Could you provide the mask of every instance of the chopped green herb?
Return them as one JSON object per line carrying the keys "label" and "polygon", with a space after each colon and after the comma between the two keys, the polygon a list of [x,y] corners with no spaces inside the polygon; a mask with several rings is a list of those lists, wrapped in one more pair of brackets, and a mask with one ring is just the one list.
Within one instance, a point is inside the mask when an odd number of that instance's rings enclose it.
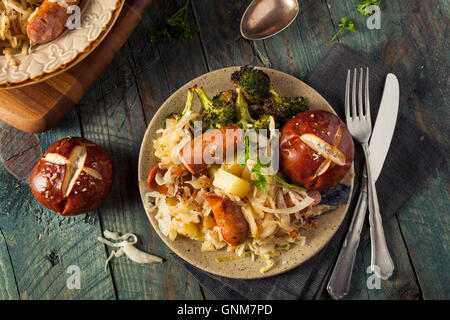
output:
{"label": "chopped green herb", "polygon": [[262,172],[264,168],[268,168],[270,165],[270,163],[266,164],[262,164],[258,157],[257,163],[250,171],[256,174],[256,180],[251,180],[250,183],[257,188],[261,190],[268,194],[267,185],[283,188],[292,189],[303,191],[307,191],[307,189],[301,187],[287,182],[276,174],[269,176],[274,179],[274,183],[268,183],[266,176]]}
{"label": "chopped green herb", "polygon": [[250,137],[246,136],[244,142],[244,149],[240,156],[239,161],[239,163],[241,167],[245,165],[247,161],[250,157],[250,151],[249,138]]}
{"label": "chopped green herb", "polygon": [[290,184],[280,177],[276,175],[273,176],[273,177],[276,183],[272,184],[271,185],[279,187],[283,187],[289,189],[295,189],[301,191],[307,191],[307,189],[301,187],[293,184]]}
{"label": "chopped green herb", "polygon": [[349,18],[343,17],[345,18],[342,18],[340,23],[339,24],[339,29],[331,40],[332,41],[345,29],[347,29],[353,32],[356,32],[356,26],[354,22],[354,21],[347,19]]}
{"label": "chopped green herb", "polygon": [[374,14],[376,12],[373,10],[369,9],[372,5],[379,6],[380,6],[381,0],[360,0],[360,4],[357,5],[357,9],[362,15],[366,16],[370,16]]}
{"label": "chopped green herb", "polygon": [[187,0],[184,6],[161,25],[157,28],[153,28],[150,32],[150,41],[154,43],[167,43],[176,40],[185,40],[193,38],[199,32],[197,26],[189,26],[187,20],[188,16],[188,12],[189,0]]}
{"label": "chopped green herb", "polygon": [[263,191],[265,192],[263,193],[268,193],[267,187],[267,180],[266,176],[262,173],[263,168],[268,168],[270,164],[262,164],[259,157],[257,159],[257,163],[256,165],[252,167],[251,172],[255,173],[256,175],[257,180],[251,180],[250,183],[257,188]]}

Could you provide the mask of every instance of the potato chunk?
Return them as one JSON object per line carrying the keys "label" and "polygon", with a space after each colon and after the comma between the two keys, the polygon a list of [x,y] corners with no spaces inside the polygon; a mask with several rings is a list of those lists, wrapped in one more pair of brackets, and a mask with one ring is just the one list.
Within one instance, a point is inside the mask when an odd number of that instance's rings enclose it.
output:
{"label": "potato chunk", "polygon": [[198,238],[198,226],[195,224],[188,224],[182,223],[184,224],[181,224],[177,231],[178,231],[178,233],[184,236],[194,240]]}
{"label": "potato chunk", "polygon": [[242,198],[246,197],[250,191],[251,185],[249,182],[234,175],[220,168],[217,172],[214,179],[213,184],[216,187],[232,195]]}
{"label": "potato chunk", "polygon": [[226,163],[222,164],[221,168],[226,171],[236,176],[240,177],[242,173],[244,166],[241,166],[239,163],[235,162],[233,163]]}

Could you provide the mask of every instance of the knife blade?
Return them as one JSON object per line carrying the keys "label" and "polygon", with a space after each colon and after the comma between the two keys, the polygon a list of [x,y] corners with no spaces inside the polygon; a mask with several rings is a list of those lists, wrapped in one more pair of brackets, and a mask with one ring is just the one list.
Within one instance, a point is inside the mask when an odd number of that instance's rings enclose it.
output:
{"label": "knife blade", "polygon": [[[384,90],[372,136],[370,142],[369,151],[372,170],[378,170],[373,173],[373,183],[377,180],[380,173],[389,149],[397,120],[398,113],[400,89],[397,77],[392,74],[388,74],[386,78]],[[374,273],[381,279],[386,280],[392,276],[395,267],[387,246],[382,222],[382,218],[379,210],[369,210],[369,218],[371,242],[371,263],[370,270]]]}
{"label": "knife blade", "polygon": [[385,85],[378,113],[370,141],[369,147],[373,172],[375,180],[377,180],[381,171],[391,143],[397,120],[400,95],[400,91],[398,79],[394,74],[390,73],[386,78]]}
{"label": "knife blade", "polygon": [[[362,180],[362,186],[350,227],[345,239],[332,274],[327,285],[327,290],[332,298],[336,299],[340,299],[346,296],[349,291],[352,272],[358,246],[360,241],[360,237],[367,209],[367,178],[365,168]],[[381,171],[391,143],[397,119],[400,93],[399,85],[397,77],[393,74],[388,74],[386,78],[383,94],[369,146],[370,158],[376,181]]]}

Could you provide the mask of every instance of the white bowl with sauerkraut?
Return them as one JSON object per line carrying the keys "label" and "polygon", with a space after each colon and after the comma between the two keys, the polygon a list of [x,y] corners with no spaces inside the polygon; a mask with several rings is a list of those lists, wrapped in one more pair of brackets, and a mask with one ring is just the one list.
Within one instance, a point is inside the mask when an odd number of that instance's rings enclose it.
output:
{"label": "white bowl with sauerkraut", "polygon": [[[225,277],[244,279],[262,278],[278,274],[299,266],[320,251],[331,239],[343,221],[348,208],[353,188],[354,170],[352,165],[339,183],[329,190],[311,191],[295,184],[280,170],[268,173],[258,154],[249,157],[249,140],[240,136],[234,140],[235,156],[222,163],[218,161],[191,165],[185,153],[196,138],[193,133],[194,121],[204,119],[208,128],[203,127],[202,143],[212,140],[205,129],[211,128],[211,121],[230,116],[235,120],[227,125],[220,123],[212,132],[228,129],[238,130],[259,125],[266,130],[254,144],[257,148],[268,148],[277,140],[276,129],[282,126],[281,114],[271,113],[272,106],[266,108],[267,113],[260,117],[256,104],[235,87],[230,80],[233,73],[243,69],[232,67],[210,72],[187,83],[166,100],[155,114],[144,136],[139,157],[139,187],[145,210],[153,228],[172,251],[184,260],[205,271]],[[279,97],[301,97],[309,110],[323,110],[335,114],[329,103],[314,90],[297,78],[275,70],[264,68],[256,68],[269,76],[271,87]],[[225,92],[227,97],[232,96],[235,115],[225,112],[211,116],[199,98],[199,92],[215,99],[202,98],[203,103],[217,103],[218,95]],[[249,111],[248,119],[242,116],[243,104]],[[191,109],[183,113],[191,97],[193,104]],[[231,147],[224,141],[224,150]]]}
{"label": "white bowl with sauerkraut", "polygon": [[6,0],[0,0],[0,88],[14,88],[39,82],[49,78],[75,65],[92,52],[110,31],[120,12],[125,2],[124,0]]}

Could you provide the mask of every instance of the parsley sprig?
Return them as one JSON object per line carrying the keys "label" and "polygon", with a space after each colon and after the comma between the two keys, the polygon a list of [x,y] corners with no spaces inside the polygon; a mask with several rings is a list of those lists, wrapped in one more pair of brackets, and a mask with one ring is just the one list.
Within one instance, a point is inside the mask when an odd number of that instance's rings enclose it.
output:
{"label": "parsley sprig", "polygon": [[356,27],[355,22],[345,17],[343,17],[340,22],[339,25],[339,29],[331,40],[332,41],[345,29],[347,29],[353,32],[356,32]]}
{"label": "parsley sprig", "polygon": [[[253,180],[249,180],[251,184],[261,190],[265,193],[268,193],[267,186],[273,186],[281,188],[292,189],[303,191],[307,191],[307,189],[301,187],[287,182],[279,176],[275,174],[276,175],[271,175],[267,176],[263,174],[263,169],[269,167],[270,163],[265,164],[261,163],[259,156],[257,159],[257,164],[252,167],[251,172],[255,173],[257,179]],[[268,182],[267,177],[272,177],[274,182],[270,183]]]}
{"label": "parsley sprig", "polygon": [[262,172],[264,168],[268,168],[270,164],[262,164],[259,157],[257,159],[257,164],[252,167],[251,172],[255,173],[256,177],[256,180],[250,180],[251,184],[259,189],[261,189],[264,193],[268,193],[267,186],[268,182],[266,177]]}
{"label": "parsley sprig", "polygon": [[376,12],[373,10],[369,9],[369,7],[373,5],[380,6],[381,0],[360,0],[360,4],[357,5],[357,10],[364,16],[370,16],[374,14]]}
{"label": "parsley sprig", "polygon": [[[264,158],[262,163],[260,155],[257,159],[256,164],[252,167],[251,172],[255,174],[256,179],[249,180],[251,184],[262,191],[267,194],[268,193],[267,186],[273,186],[282,188],[293,189],[301,191],[307,191],[307,189],[301,187],[287,182],[283,179],[277,175],[266,175],[262,172],[265,168],[269,168],[271,163],[268,159]],[[239,158],[239,162],[241,166],[244,166],[250,158],[250,154],[251,154],[249,138],[250,137],[246,136],[244,142],[244,148]],[[269,183],[267,177],[271,177],[274,181],[273,183]]]}
{"label": "parsley sprig", "polygon": [[188,16],[188,12],[189,0],[187,0],[184,6],[158,27],[151,29],[150,34],[150,41],[154,43],[167,43],[176,40],[185,40],[193,38],[199,31],[197,26],[190,26],[187,20]]}
{"label": "parsley sprig", "polygon": [[242,168],[250,158],[250,148],[249,137],[247,136],[245,136],[244,145],[244,149],[242,153],[241,152],[238,164],[239,163]]}
{"label": "parsley sprig", "polygon": [[288,189],[293,189],[301,191],[306,191],[308,190],[304,188],[287,182],[283,179],[277,175],[273,175],[273,177],[276,183],[271,184],[271,185]]}

